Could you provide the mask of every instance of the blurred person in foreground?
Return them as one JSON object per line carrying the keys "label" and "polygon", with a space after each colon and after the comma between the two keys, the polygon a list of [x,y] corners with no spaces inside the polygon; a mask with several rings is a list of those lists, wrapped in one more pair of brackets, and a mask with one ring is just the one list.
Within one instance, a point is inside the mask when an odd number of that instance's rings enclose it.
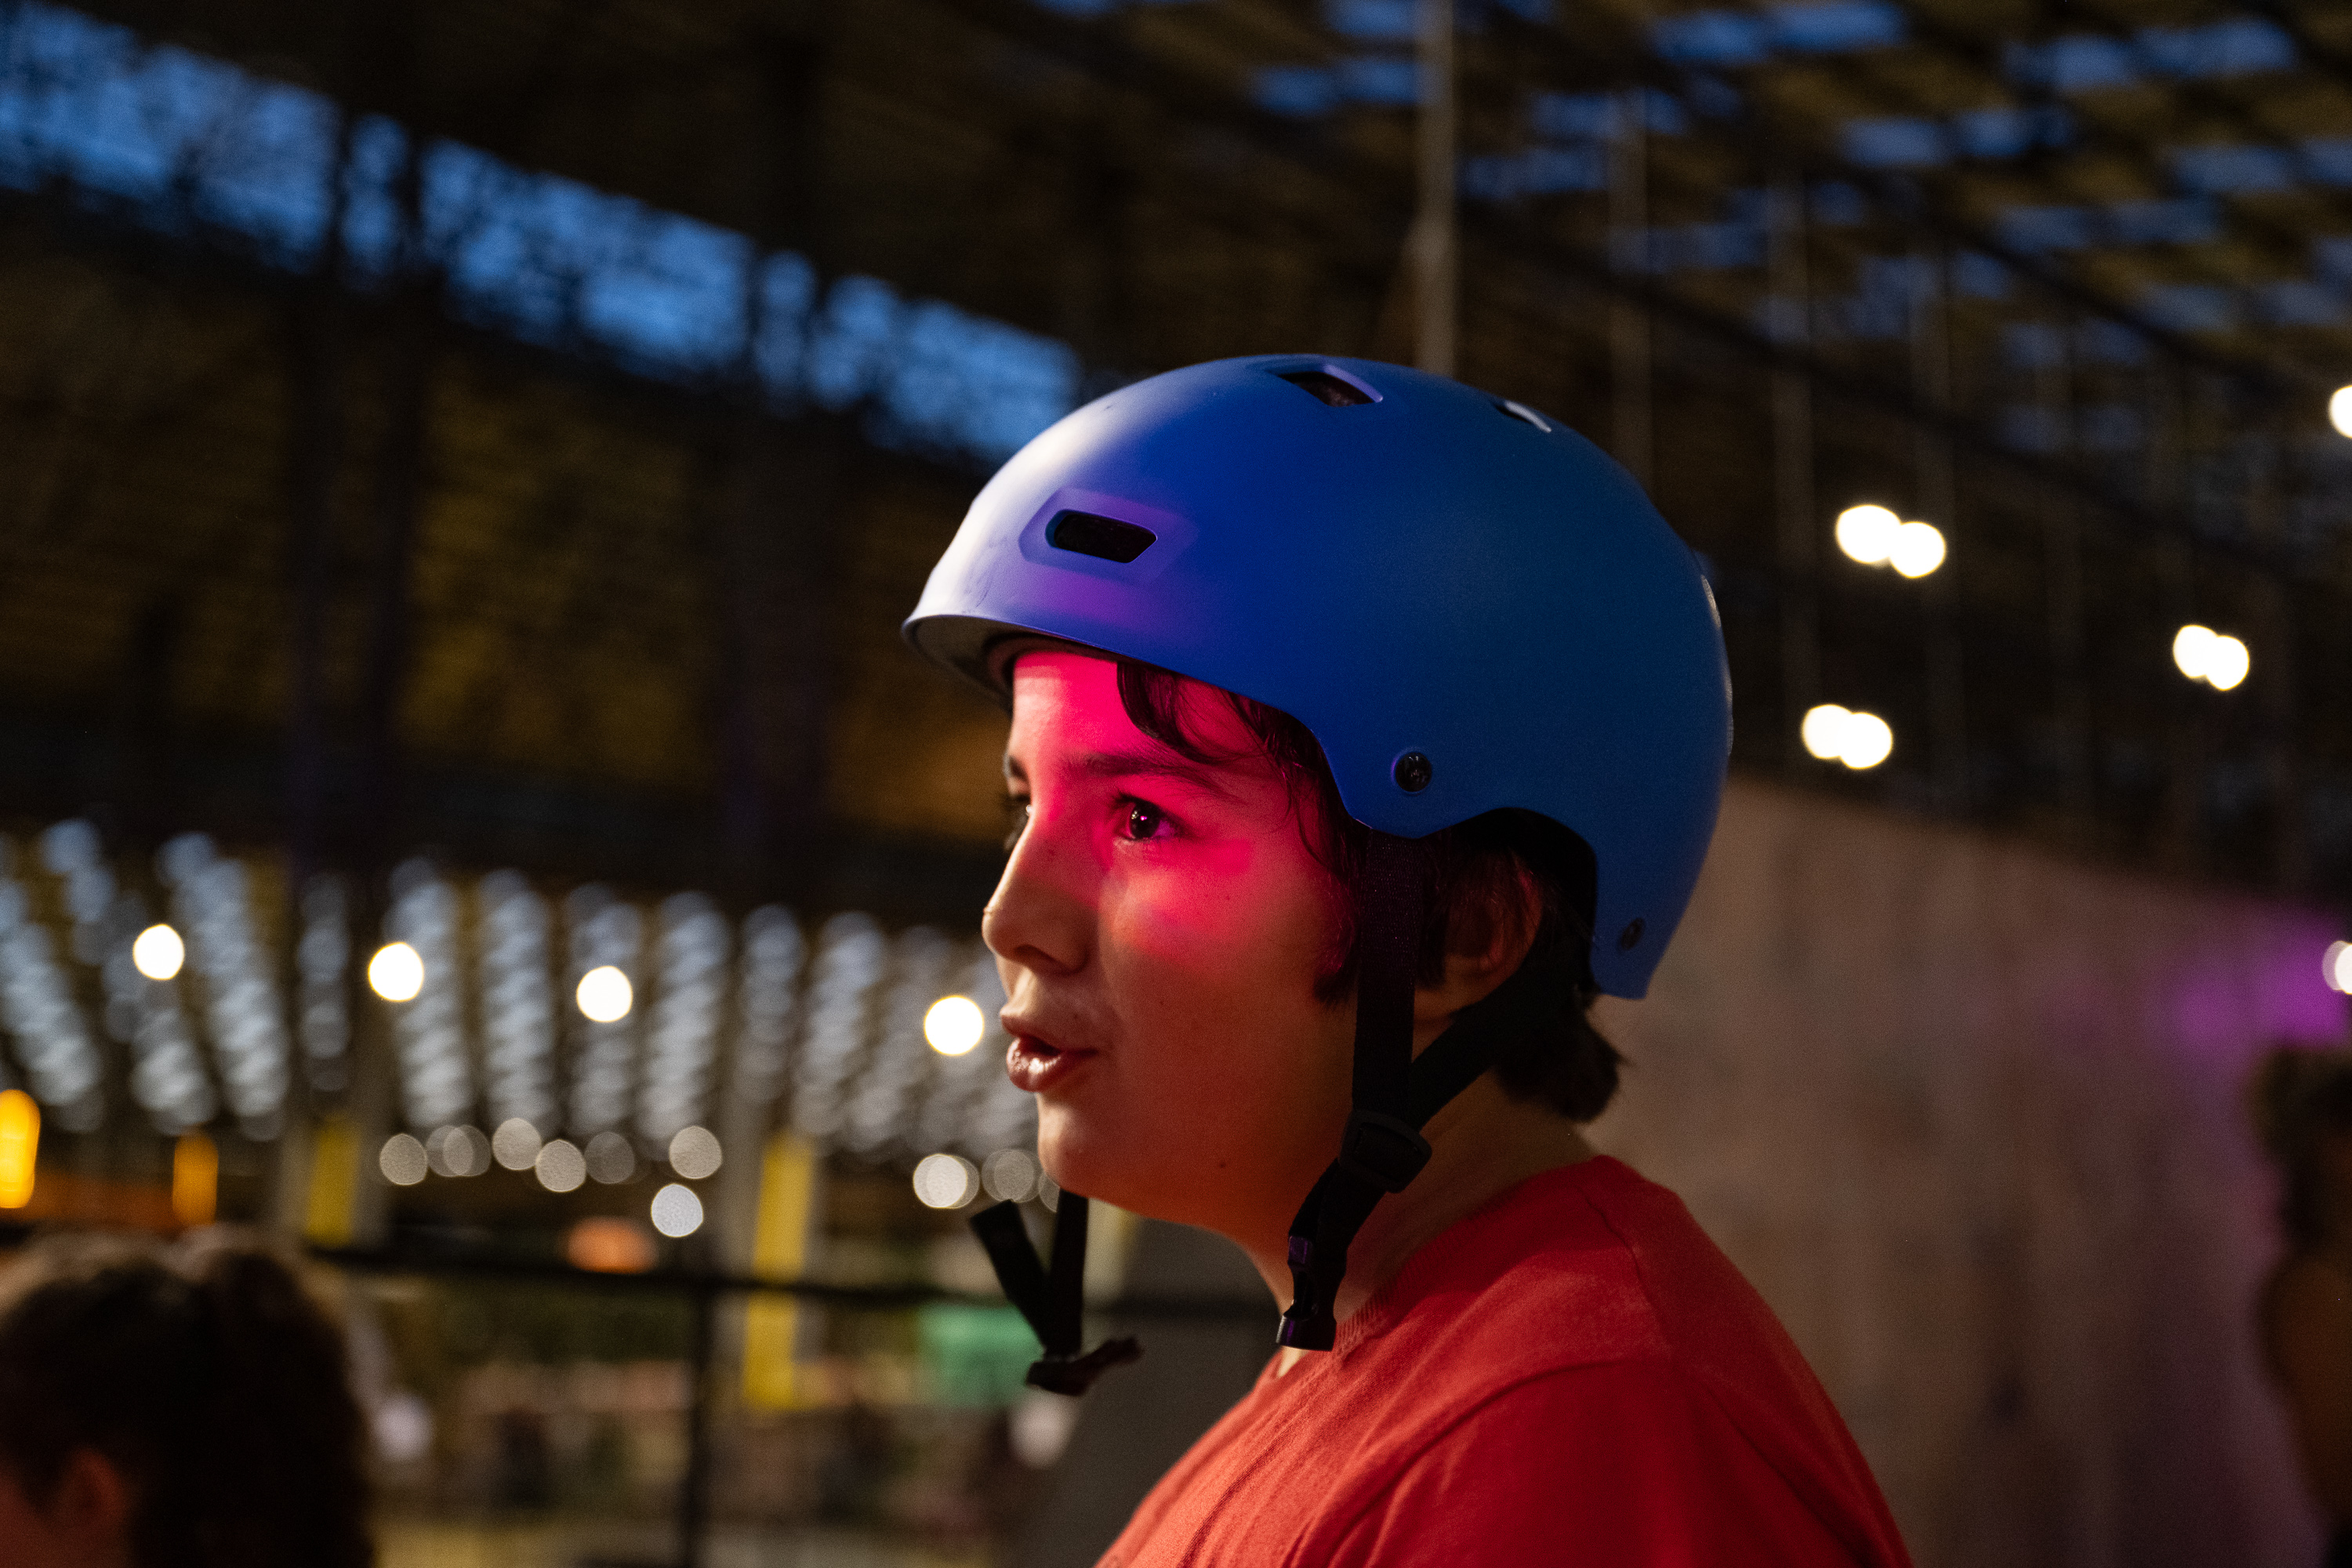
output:
{"label": "blurred person in foreground", "polygon": [[2281,1218],[2289,1250],[2266,1280],[2259,1303],[2259,1329],[2267,1365],[2286,1397],[2308,1487],[2330,1521],[2326,1568],[2352,1568],[2352,1055],[2284,1048],[2268,1057],[2255,1082],[2256,1117],[2263,1144],[2282,1173]]}
{"label": "blurred person in foreground", "polygon": [[341,1332],[288,1264],[255,1241],[223,1230],[202,1230],[171,1246],[108,1236],[41,1239],[0,1272],[0,1565],[22,1568],[364,1568],[375,1558],[366,1523],[362,1415],[350,1388]]}

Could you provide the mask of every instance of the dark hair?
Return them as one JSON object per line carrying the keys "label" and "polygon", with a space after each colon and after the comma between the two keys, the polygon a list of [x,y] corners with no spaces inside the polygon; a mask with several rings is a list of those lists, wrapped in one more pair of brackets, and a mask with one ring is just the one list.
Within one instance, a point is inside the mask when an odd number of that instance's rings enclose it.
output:
{"label": "dark hair", "polygon": [[2330,1175],[2324,1154],[2327,1141],[2352,1133],[2352,1055],[2282,1046],[2270,1051],[2257,1070],[2252,1086],[2253,1117],[2262,1142],[2282,1174],[2279,1218],[2291,1247],[2301,1251],[2324,1242],[2338,1200],[2330,1191]]}
{"label": "dark hair", "polygon": [[[1446,953],[1483,948],[1500,923],[1515,919],[1523,876],[1532,879],[1542,908],[1528,962],[1554,963],[1571,979],[1562,986],[1556,1015],[1543,1026],[1507,1040],[1494,1068],[1502,1086],[1515,1099],[1544,1104],[1574,1121],[1588,1121],[1600,1115],[1616,1093],[1622,1058],[1590,1021],[1590,1007],[1598,992],[1588,969],[1595,867],[1589,846],[1573,833],[1533,811],[1494,811],[1415,841],[1431,899],[1418,950],[1418,978],[1426,984],[1442,979]],[[1223,698],[1251,736],[1254,749],[1285,776],[1304,843],[1345,893],[1354,894],[1370,831],[1348,813],[1319,743],[1302,722],[1277,709],[1137,661],[1120,659],[1118,684],[1127,715],[1141,732],[1199,763],[1226,763],[1249,753],[1217,752],[1202,743],[1185,722],[1188,689]],[[1350,895],[1338,942],[1318,981],[1317,994],[1336,1002],[1354,984],[1356,943]]]}
{"label": "dark hair", "polygon": [[362,1416],[349,1384],[341,1332],[287,1264],[255,1241],[206,1230],[170,1247],[121,1237],[64,1237],[38,1240],[0,1280],[0,1461],[36,1504],[47,1507],[75,1451],[95,1449],[122,1471],[134,1495],[129,1545],[139,1568],[367,1568],[374,1555],[367,1528]]}

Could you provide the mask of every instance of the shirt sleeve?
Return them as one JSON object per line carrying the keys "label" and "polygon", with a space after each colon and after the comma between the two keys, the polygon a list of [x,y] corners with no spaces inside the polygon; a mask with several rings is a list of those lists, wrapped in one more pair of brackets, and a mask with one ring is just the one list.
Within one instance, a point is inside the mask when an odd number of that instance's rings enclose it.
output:
{"label": "shirt sleeve", "polygon": [[1347,1525],[1330,1559],[1333,1568],[1388,1568],[1495,1563],[1522,1568],[1715,1568],[1723,1564],[1846,1565],[1857,1561],[1705,1393],[1669,1364],[1625,1363],[1561,1371],[1514,1386],[1481,1405],[1408,1461],[1360,1517]]}

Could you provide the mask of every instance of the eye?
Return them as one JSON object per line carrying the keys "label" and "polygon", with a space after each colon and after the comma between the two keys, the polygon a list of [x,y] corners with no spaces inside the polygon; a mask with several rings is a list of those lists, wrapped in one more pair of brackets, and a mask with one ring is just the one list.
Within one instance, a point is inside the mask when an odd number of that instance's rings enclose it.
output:
{"label": "eye", "polygon": [[1171,836],[1173,829],[1166,813],[1160,808],[1148,802],[1130,799],[1125,803],[1126,810],[1123,824],[1126,837],[1137,840],[1147,840]]}
{"label": "eye", "polygon": [[1003,845],[1006,853],[1010,854],[1017,845],[1029,822],[1031,815],[1031,803],[1028,797],[1013,796],[1007,798],[1004,804],[1007,826]]}

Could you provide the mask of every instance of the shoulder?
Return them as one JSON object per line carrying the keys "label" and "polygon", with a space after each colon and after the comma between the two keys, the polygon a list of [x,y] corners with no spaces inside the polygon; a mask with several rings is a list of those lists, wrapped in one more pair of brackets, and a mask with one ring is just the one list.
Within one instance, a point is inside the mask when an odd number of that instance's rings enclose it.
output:
{"label": "shoulder", "polygon": [[1496,1391],[1438,1434],[1346,1523],[1330,1556],[1334,1564],[1455,1561],[1628,1565],[1735,1560],[1760,1563],[1900,1563],[1902,1555],[1870,1497],[1808,1498],[1758,1450],[1705,1384],[1668,1360],[1643,1359],[1559,1369]]}

